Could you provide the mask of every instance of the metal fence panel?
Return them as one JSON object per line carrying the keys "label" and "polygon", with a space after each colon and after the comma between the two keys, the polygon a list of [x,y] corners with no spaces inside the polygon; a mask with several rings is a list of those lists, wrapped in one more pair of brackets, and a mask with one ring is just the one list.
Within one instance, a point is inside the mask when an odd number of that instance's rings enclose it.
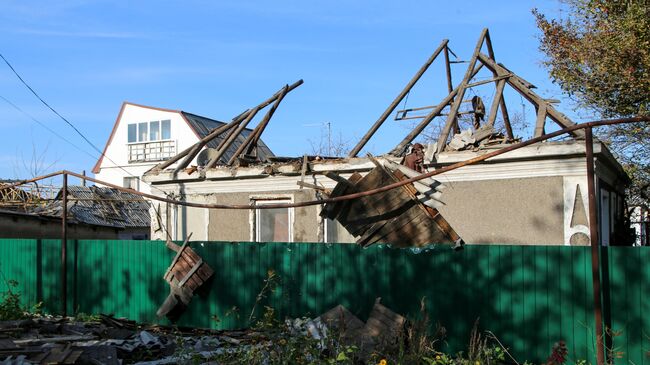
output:
{"label": "metal fence panel", "polygon": [[[586,359],[594,363],[595,356],[589,247],[471,245],[457,253],[446,247],[437,247],[429,250],[393,249],[380,245],[364,249],[351,244],[195,242],[191,245],[215,271],[215,279],[206,298],[195,297],[179,324],[183,325],[218,328],[236,328],[248,326],[251,313],[258,319],[266,306],[273,307],[281,317],[315,316],[341,303],[365,321],[376,297],[396,312],[417,316],[423,297],[433,325],[438,323],[447,329],[447,337],[443,350],[452,352],[466,350],[471,330],[477,320],[481,330],[491,330],[520,360],[545,361],[555,341],[566,341],[571,360]],[[69,240],[68,245],[68,313],[108,313],[140,321],[167,323],[154,317],[156,310],[170,291],[162,276],[174,255],[162,241]],[[650,249],[645,247],[609,247],[601,250],[605,319],[615,335],[610,346],[618,363],[648,364],[650,344],[650,305],[645,294],[650,292]],[[60,312],[61,291],[60,240],[2,239],[0,243],[0,268],[3,278],[0,289],[6,291],[6,280],[17,279],[24,304],[29,306],[42,301],[47,312]],[[269,270],[273,270],[279,281],[276,289],[257,302]]]}

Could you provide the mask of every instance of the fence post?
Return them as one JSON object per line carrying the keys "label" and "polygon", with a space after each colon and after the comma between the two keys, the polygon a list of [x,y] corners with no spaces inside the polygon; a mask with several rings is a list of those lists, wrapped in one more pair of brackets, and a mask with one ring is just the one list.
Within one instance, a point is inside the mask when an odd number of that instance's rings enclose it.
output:
{"label": "fence post", "polygon": [[61,280],[62,290],[61,294],[62,314],[65,318],[67,314],[67,247],[67,174],[63,172],[63,182],[61,191],[62,193],[62,214],[61,249]]}
{"label": "fence post", "polygon": [[603,341],[602,310],[600,269],[599,250],[600,246],[598,240],[598,224],[596,206],[595,180],[592,127],[586,127],[585,132],[586,158],[587,168],[587,176],[589,215],[590,240],[591,248],[591,257],[592,279],[594,307],[596,343],[597,349],[597,365],[604,365],[605,361]]}

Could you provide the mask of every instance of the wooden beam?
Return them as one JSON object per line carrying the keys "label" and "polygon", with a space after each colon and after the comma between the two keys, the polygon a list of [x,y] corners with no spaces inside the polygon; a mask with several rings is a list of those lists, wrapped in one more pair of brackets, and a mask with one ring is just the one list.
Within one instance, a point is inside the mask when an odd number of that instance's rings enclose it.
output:
{"label": "wooden beam", "polygon": [[[433,119],[439,115],[442,111],[454,98],[457,94],[459,87],[457,87],[446,97],[405,137],[390,153],[394,155],[398,155],[403,151],[407,144],[411,143],[430,123]],[[483,66],[482,64],[478,64],[472,73],[473,78],[480,70]]]}
{"label": "wooden beam", "polygon": [[[449,48],[447,45],[444,50],[445,62],[445,68],[447,79],[448,92],[450,93],[453,91],[453,87],[451,69],[449,57]],[[454,128],[454,133],[459,133],[460,131],[459,126],[457,121],[457,119],[455,124],[454,122],[453,130]]]}
{"label": "wooden beam", "polygon": [[436,152],[440,152],[443,150],[452,127],[455,122],[457,115],[459,109],[467,86],[472,77],[473,71],[485,39],[487,32],[487,27],[482,32],[476,45],[464,77],[458,88],[457,96],[452,104],[444,127],[438,139]]}
{"label": "wooden beam", "polygon": [[408,93],[439,55],[446,47],[448,43],[448,39],[444,39],[435,51],[413,77],[402,91],[393,101],[379,118],[372,126],[369,131],[365,134],[355,147],[349,152],[349,157],[356,157],[361,150],[367,143],[369,140]]}
{"label": "wooden beam", "polygon": [[254,147],[255,148],[264,130],[267,126],[278,107],[288,92],[288,85],[285,85],[281,93],[262,120],[256,127],[253,131],[232,156],[228,164],[232,164],[237,158],[240,154],[244,153],[249,155]]}
{"label": "wooden beam", "polygon": [[[506,129],[507,135],[509,139],[515,139],[513,134],[505,99],[501,94],[500,101],[500,108]],[[488,55],[495,61],[495,57],[490,36],[489,31],[486,34],[486,46],[488,51]],[[498,73],[493,71],[493,76],[497,76]]]}
{"label": "wooden beam", "polygon": [[497,85],[495,95],[489,112],[488,117],[487,125],[492,126],[494,125],[496,118],[496,114],[502,99],[503,93],[504,88],[506,84],[506,79],[502,79],[497,82]]}
{"label": "wooden beam", "polygon": [[252,120],[259,110],[259,107],[255,107],[248,115],[245,120],[240,123],[236,129],[229,134],[228,138],[223,141],[215,154],[206,165],[206,168],[213,168],[218,162],[221,157],[234,141],[237,136],[245,129],[248,123]]}
{"label": "wooden beam", "polygon": [[[563,114],[558,111],[549,103],[526,86],[527,85],[532,85],[514,73],[513,76],[507,79],[507,83],[521,94],[525,98],[534,105],[537,106],[544,104],[546,107],[547,116],[550,118],[563,128],[567,128],[575,125],[576,124]],[[505,73],[510,72],[504,67],[498,64],[487,56],[481,53],[479,56],[479,60],[487,67],[500,73]],[[580,130],[576,130],[569,133],[576,137],[584,137],[584,131]]]}
{"label": "wooden beam", "polygon": [[174,173],[176,173],[188,166],[189,164],[205,145],[215,138],[219,135],[229,130],[231,130],[241,122],[237,120],[234,120],[229,123],[221,127],[217,128],[211,132],[207,136],[203,138],[193,146],[189,148],[191,148],[184,160],[174,169]]}
{"label": "wooden beam", "polygon": [[541,104],[537,109],[536,125],[534,133],[534,137],[538,137],[544,134],[545,134],[545,127],[544,129],[547,112],[547,108],[545,104]]}
{"label": "wooden beam", "polygon": [[246,117],[250,111],[246,111],[237,118],[232,120],[229,124],[217,128],[213,130],[205,137],[195,144],[189,147],[170,159],[159,164],[155,166],[152,170],[158,171],[163,170],[170,166],[182,158],[186,156],[190,153],[194,151],[195,147],[200,144],[207,144],[211,140],[240,122],[239,117]]}

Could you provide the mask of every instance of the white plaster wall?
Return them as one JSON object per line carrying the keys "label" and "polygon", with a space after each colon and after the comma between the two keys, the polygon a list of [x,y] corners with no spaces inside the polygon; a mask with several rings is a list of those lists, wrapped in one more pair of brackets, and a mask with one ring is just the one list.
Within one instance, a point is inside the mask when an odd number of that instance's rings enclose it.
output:
{"label": "white plaster wall", "polygon": [[[169,119],[171,123],[171,138],[176,141],[176,149],[177,153],[187,148],[197,142],[198,138],[179,112],[159,110],[125,103],[120,118],[116,121],[117,128],[105,152],[106,157],[102,160],[99,173],[95,174],[96,179],[122,186],[124,177],[133,176],[141,177],[148,170],[160,162],[128,163],[128,124]],[[141,181],[139,185],[139,190],[150,194],[151,190],[147,184]]]}

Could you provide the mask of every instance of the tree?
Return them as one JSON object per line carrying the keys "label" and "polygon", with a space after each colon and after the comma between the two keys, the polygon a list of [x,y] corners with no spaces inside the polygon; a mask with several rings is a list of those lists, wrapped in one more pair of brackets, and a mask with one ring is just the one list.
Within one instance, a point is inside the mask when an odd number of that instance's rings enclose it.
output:
{"label": "tree", "polygon": [[[650,4],[643,0],[563,0],[569,9],[566,17],[558,19],[549,19],[537,10],[532,10],[541,31],[540,49],[547,57],[544,64],[548,69],[553,80],[577,103],[578,107],[588,109],[605,118],[641,115],[650,115]],[[641,124],[616,126],[604,130],[600,135],[601,139],[607,141],[623,163],[633,181],[629,194],[631,204],[650,203],[650,124]]]}

